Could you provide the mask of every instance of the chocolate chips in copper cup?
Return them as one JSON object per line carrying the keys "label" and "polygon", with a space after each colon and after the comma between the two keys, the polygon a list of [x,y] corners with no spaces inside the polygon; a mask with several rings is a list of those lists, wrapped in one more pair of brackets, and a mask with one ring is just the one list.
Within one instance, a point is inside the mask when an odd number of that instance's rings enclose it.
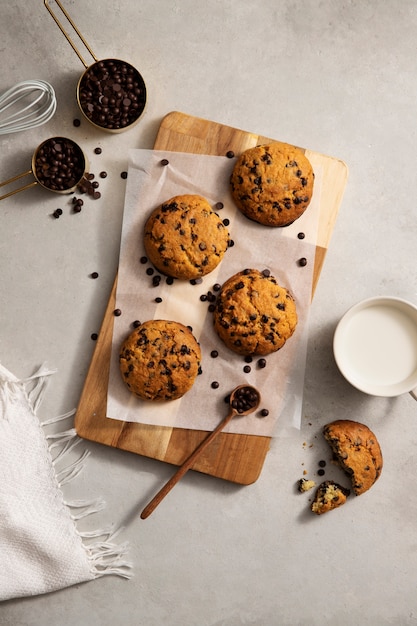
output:
{"label": "chocolate chips in copper cup", "polygon": [[102,129],[112,132],[121,132],[137,122],[144,111],[147,96],[145,83],[141,75],[136,68],[127,62],[115,59],[105,59],[96,62],[87,69],[80,78],[77,89],[77,98],[81,111],[90,122]]}
{"label": "chocolate chips in copper cup", "polygon": [[59,193],[71,193],[82,179],[86,171],[87,165],[86,158],[80,146],[70,139],[63,137],[53,137],[43,142],[37,149],[33,156],[32,165],[32,170],[37,182],[47,189]]}

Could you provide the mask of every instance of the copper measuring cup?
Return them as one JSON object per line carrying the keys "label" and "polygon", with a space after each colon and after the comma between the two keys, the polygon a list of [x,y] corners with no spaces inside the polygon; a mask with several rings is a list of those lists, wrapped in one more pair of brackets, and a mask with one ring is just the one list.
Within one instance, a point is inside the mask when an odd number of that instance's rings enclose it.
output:
{"label": "copper measuring cup", "polygon": [[49,191],[60,194],[69,194],[74,192],[87,173],[88,161],[81,147],[72,140],[64,137],[52,137],[41,143],[35,151],[32,157],[31,169],[0,183],[0,187],[10,184],[24,177],[32,175],[35,180],[0,197],[0,201],[19,192],[33,187],[38,184]]}
{"label": "copper measuring cup", "polygon": [[44,0],[44,5],[66,38],[86,69],[78,81],[76,93],[77,101],[82,114],[87,120],[97,128],[112,133],[119,133],[130,128],[138,122],[145,108],[147,95],[145,82],[137,69],[131,64],[121,60],[112,58],[100,60],[96,57],[88,44],[59,0],[55,0],[57,5],[76,33],[95,62],[89,66],[49,5],[49,0]]}

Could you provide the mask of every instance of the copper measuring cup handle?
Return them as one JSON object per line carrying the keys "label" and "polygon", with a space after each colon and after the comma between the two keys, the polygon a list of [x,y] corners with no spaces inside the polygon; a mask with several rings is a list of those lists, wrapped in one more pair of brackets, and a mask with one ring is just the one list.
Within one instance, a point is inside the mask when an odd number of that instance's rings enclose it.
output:
{"label": "copper measuring cup handle", "polygon": [[[44,5],[54,20],[77,55],[83,64],[85,68],[89,67],[88,63],[85,60],[71,38],[65,30],[63,26],[49,5],[49,0],[44,0]],[[66,18],[96,63],[99,59],[95,55],[83,36],[59,0],[55,0],[55,2]]]}
{"label": "copper measuring cup handle", "polygon": [[[34,180],[34,181],[7,193],[7,194],[0,196],[0,201],[13,195],[19,192],[23,191],[32,187],[38,184],[38,180]],[[15,176],[5,181],[0,183],[0,188],[11,183],[15,182],[15,181],[27,176],[33,174],[33,170],[29,170],[21,174]]]}

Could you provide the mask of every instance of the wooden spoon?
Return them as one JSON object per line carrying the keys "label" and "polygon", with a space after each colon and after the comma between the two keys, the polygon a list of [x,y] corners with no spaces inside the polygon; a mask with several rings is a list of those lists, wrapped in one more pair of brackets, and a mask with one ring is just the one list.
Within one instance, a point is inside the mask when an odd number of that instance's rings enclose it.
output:
{"label": "wooden spoon", "polygon": [[205,438],[188,458],[183,463],[176,472],[160,490],[143,510],[140,517],[145,520],[154,510],[163,499],[187,472],[191,468],[195,461],[204,450],[235,416],[242,416],[250,414],[257,409],[260,403],[260,393],[253,387],[249,385],[240,385],[234,389],[230,396],[230,409],[228,414],[210,434]]}

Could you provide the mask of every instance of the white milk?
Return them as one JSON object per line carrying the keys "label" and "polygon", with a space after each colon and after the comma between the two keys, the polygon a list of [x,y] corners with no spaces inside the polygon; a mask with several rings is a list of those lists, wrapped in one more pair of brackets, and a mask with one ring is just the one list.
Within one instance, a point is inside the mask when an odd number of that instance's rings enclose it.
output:
{"label": "white milk", "polygon": [[366,385],[390,386],[404,381],[417,370],[417,326],[406,314],[397,308],[381,304],[358,310],[347,323],[343,336],[343,345],[340,346],[343,353],[343,362],[346,374],[351,376],[357,383],[361,382]]}

